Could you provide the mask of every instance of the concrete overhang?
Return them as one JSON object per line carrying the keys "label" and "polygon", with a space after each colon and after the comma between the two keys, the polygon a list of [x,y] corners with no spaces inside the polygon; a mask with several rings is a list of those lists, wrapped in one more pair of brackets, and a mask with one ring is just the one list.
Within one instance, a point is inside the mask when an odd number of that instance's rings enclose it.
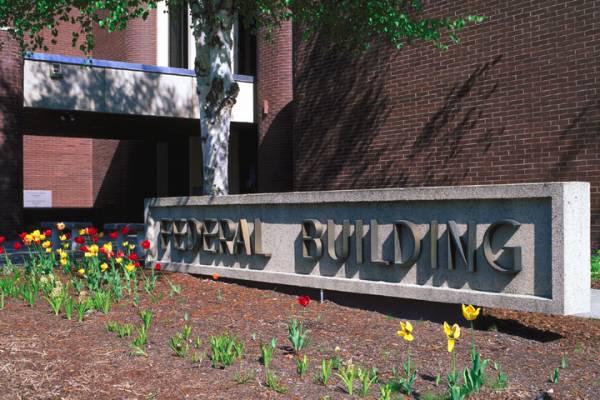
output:
{"label": "concrete overhang", "polygon": [[[23,106],[27,108],[74,111],[190,119],[199,119],[199,110],[194,71],[180,68],[170,68],[147,65],[46,54],[33,53],[25,57],[24,68]],[[241,88],[232,113],[232,122],[255,123],[254,76],[235,75],[235,79]]]}

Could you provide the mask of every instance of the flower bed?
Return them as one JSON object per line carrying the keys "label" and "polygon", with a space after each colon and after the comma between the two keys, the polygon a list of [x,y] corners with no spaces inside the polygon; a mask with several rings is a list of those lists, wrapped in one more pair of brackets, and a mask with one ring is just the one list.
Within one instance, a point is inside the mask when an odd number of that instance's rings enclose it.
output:
{"label": "flower bed", "polygon": [[458,398],[469,393],[470,398],[534,398],[541,393],[551,391],[553,398],[591,398],[600,392],[599,359],[600,321],[464,307],[462,319],[445,324],[426,321],[409,321],[368,311],[346,308],[330,302],[319,304],[305,296],[295,296],[222,282],[218,274],[206,279],[139,269],[142,261],[133,256],[135,248],[119,243],[103,244],[99,232],[89,229],[79,234],[84,239],[75,252],[63,257],[64,248],[48,252],[44,232],[33,232],[23,236],[23,245],[32,251],[23,268],[6,267],[0,278],[4,301],[0,316],[0,353],[3,359],[0,386],[6,398],[194,398],[333,398],[394,398],[409,393],[416,398]]}

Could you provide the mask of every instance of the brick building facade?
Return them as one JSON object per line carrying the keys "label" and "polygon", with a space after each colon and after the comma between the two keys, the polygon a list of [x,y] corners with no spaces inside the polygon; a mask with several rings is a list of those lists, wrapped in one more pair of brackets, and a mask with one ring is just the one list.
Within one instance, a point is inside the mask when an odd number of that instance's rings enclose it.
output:
{"label": "brick building facade", "polygon": [[428,2],[427,12],[440,15],[452,9],[457,15],[478,14],[488,17],[485,23],[467,28],[461,35],[462,45],[442,52],[427,46],[406,47],[398,52],[382,44],[359,56],[332,50],[323,37],[308,43],[294,40],[294,175],[294,190],[350,189],[359,188],[488,184],[577,180],[591,182],[592,200],[592,237],[595,248],[600,245],[600,9],[597,1],[564,2],[555,0],[510,2],[469,0]]}
{"label": "brick building facade", "polygon": [[[592,240],[595,247],[600,246],[600,33],[599,4],[593,0],[569,3],[553,0],[508,2],[473,0],[461,1],[424,2],[429,15],[480,14],[488,20],[461,33],[462,44],[443,52],[421,43],[398,51],[379,43],[366,52],[338,51],[323,36],[307,42],[301,40],[301,27],[283,24],[267,42],[259,35],[256,47],[255,124],[240,127],[247,135],[235,139],[235,146],[245,148],[239,155],[255,152],[257,191],[311,190],[533,182],[576,180],[592,182]],[[157,151],[143,139],[125,140],[108,132],[100,137],[63,137],[31,135],[24,131],[22,167],[18,150],[3,144],[1,162],[11,167],[9,181],[23,178],[23,188],[53,187],[58,210],[28,210],[30,223],[43,218],[75,217],[68,211],[86,212],[94,219],[94,210],[121,211],[120,219],[141,220],[141,198],[162,193],[156,189],[157,160],[143,171],[135,160]],[[135,21],[125,32],[112,34],[99,30],[94,58],[159,65],[163,54],[158,13],[153,13],[147,22]],[[18,133],[19,80],[10,80],[12,109],[5,90],[1,92],[3,112],[2,137]],[[15,48],[10,46],[1,51],[13,51],[11,62],[2,61],[2,77],[6,78],[19,62]],[[64,39],[49,52],[79,56]],[[183,141],[171,148],[171,153],[181,153],[189,142]],[[21,196],[18,190],[1,194],[15,200]],[[190,137],[195,135],[195,125],[187,125]],[[254,134],[255,144],[244,142]]]}

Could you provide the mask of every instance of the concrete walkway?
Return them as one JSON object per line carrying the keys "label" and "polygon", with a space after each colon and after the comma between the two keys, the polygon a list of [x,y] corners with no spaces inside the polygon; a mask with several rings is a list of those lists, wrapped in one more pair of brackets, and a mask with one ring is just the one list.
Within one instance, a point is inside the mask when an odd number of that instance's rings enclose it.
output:
{"label": "concrete walkway", "polygon": [[580,314],[576,315],[578,316],[587,318],[600,319],[600,290],[596,289],[592,289],[591,292],[591,309],[590,313]]}

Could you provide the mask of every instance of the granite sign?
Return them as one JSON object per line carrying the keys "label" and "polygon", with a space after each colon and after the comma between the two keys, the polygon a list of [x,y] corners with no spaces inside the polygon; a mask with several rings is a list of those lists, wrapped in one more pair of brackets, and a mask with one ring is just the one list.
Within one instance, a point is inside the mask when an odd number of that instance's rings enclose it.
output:
{"label": "granite sign", "polygon": [[590,306],[589,261],[589,187],[587,183],[569,182],[562,183],[424,188],[244,195],[213,198],[203,197],[150,199],[146,201],[147,237],[156,244],[150,256],[150,262],[160,262],[165,269],[204,274],[218,273],[224,277],[422,300],[475,303],[479,305],[568,314],[587,312]]}

